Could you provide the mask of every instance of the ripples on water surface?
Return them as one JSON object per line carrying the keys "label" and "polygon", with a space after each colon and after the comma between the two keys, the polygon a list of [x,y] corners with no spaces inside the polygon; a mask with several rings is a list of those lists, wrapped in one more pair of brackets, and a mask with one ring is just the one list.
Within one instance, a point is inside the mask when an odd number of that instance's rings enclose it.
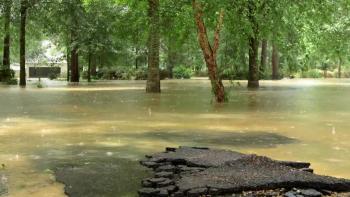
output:
{"label": "ripples on water surface", "polygon": [[[0,162],[6,164],[5,171],[8,177],[10,196],[64,196],[63,186],[55,182],[51,169],[61,165],[79,166],[81,170],[79,177],[70,177],[76,181],[84,180],[84,184],[95,183],[95,188],[90,186],[90,192],[99,193],[105,191],[118,196],[134,196],[140,181],[148,172],[136,163],[145,154],[160,151],[166,146],[190,145],[195,146],[209,146],[265,155],[278,159],[291,160],[310,161],[317,173],[350,178],[350,106],[350,80],[285,80],[277,82],[262,82],[262,88],[257,91],[249,91],[244,86],[232,88],[230,102],[220,105],[212,104],[209,83],[205,80],[190,80],[188,81],[164,81],[162,85],[163,91],[161,95],[144,94],[144,82],[101,82],[89,85],[83,84],[79,86],[69,87],[59,82],[47,82],[49,87],[42,89],[31,87],[25,89],[0,87]],[[103,172],[107,168],[114,171]]]}

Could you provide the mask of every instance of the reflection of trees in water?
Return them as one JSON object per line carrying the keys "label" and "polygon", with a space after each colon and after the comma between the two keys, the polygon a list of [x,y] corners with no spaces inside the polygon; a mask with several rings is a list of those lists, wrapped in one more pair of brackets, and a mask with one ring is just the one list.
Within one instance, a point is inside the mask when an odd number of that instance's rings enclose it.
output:
{"label": "reflection of trees in water", "polygon": [[257,110],[259,106],[258,99],[256,91],[252,91],[252,93],[247,97],[248,99],[248,105],[247,103],[248,109],[253,110]]}

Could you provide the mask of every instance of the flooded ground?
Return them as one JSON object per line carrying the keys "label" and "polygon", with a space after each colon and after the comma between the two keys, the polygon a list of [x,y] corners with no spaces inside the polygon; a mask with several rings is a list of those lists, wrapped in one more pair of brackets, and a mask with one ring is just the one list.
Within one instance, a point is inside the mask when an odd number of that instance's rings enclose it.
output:
{"label": "flooded ground", "polygon": [[46,82],[48,87],[39,89],[34,86],[23,89],[15,87],[0,86],[0,164],[0,173],[7,174],[0,179],[9,185],[9,196],[20,197],[24,196],[51,197],[65,196],[62,184],[55,181],[53,170],[61,166],[71,166],[72,173],[64,174],[65,178],[82,187],[74,191],[74,196],[98,196],[135,196],[141,179],[150,172],[138,165],[138,161],[144,154],[161,151],[167,146],[177,146],[181,145],[214,147],[264,155],[283,160],[310,161],[316,173],[346,178],[350,178],[350,100],[350,80],[284,80],[277,82],[266,81],[261,83],[262,87],[259,91],[250,91],[245,88],[245,84],[241,82],[241,87],[232,87],[230,93],[230,102],[220,105],[211,103],[210,83],[205,80],[190,80],[184,81],[171,80],[162,82],[162,95],[145,94],[143,81],[100,82],[89,85],[67,86],[62,82]]}

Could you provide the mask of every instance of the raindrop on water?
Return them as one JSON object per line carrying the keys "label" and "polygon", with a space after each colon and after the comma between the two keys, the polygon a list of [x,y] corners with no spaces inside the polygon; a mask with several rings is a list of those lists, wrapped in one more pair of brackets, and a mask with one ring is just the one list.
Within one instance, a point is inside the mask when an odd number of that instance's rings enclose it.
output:
{"label": "raindrop on water", "polygon": [[332,134],[335,135],[336,134],[336,130],[334,126],[332,128]]}

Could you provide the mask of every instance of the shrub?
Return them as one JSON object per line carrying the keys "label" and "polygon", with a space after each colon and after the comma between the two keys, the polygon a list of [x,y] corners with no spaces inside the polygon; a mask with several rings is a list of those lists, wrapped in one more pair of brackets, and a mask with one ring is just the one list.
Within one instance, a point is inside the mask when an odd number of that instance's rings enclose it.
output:
{"label": "shrub", "polygon": [[[136,74],[135,69],[126,67],[117,67],[115,68],[106,68],[100,69],[97,73],[96,77],[97,79],[112,80],[130,80]],[[83,72],[83,77],[87,78],[87,72]]]}
{"label": "shrub", "polygon": [[83,71],[81,74],[82,79],[86,80],[88,77],[88,72],[87,71]]}
{"label": "shrub", "polygon": [[230,68],[226,69],[224,69],[220,74],[220,78],[224,80],[247,80],[248,78],[248,71],[246,70],[241,70],[235,71],[234,69]]}
{"label": "shrub", "polygon": [[38,82],[36,86],[38,87],[36,88],[43,88],[43,86],[41,82]]}
{"label": "shrub", "polygon": [[148,76],[147,72],[147,68],[145,67],[141,67],[143,68],[138,68],[135,72],[135,80],[147,80],[147,76]]}
{"label": "shrub", "polygon": [[8,79],[6,82],[7,85],[18,85],[18,80],[15,78],[11,78],[13,79]]}
{"label": "shrub", "polygon": [[169,75],[170,77],[170,74],[168,70],[164,69],[160,69],[160,80],[163,80],[167,78],[170,78]]}
{"label": "shrub", "polygon": [[115,78],[113,79],[120,80],[130,80],[134,74],[134,70],[132,68],[122,67],[118,67],[117,69],[116,67],[115,74]]}
{"label": "shrub", "polygon": [[177,79],[190,79],[192,75],[192,71],[191,69],[184,66],[178,66],[173,69],[173,77]]}
{"label": "shrub", "polygon": [[58,78],[58,74],[57,73],[53,73],[53,72],[49,74],[49,78],[50,80],[54,80]]}
{"label": "shrub", "polygon": [[309,70],[305,72],[302,72],[301,77],[304,78],[322,78],[323,76],[324,75],[317,70],[313,69],[314,70]]}
{"label": "shrub", "polygon": [[342,73],[342,77],[345,78],[350,78],[350,71],[343,71]]}
{"label": "shrub", "polygon": [[15,71],[11,69],[0,69],[0,81],[4,82],[8,82],[6,81],[13,79],[15,75]]}
{"label": "shrub", "polygon": [[208,77],[208,71],[204,70],[198,70],[200,71],[196,71],[194,74],[194,76],[199,77]]}
{"label": "shrub", "polygon": [[234,69],[223,69],[225,70],[221,71],[220,76],[221,79],[226,80],[233,80],[235,76],[235,74],[233,70]]}

